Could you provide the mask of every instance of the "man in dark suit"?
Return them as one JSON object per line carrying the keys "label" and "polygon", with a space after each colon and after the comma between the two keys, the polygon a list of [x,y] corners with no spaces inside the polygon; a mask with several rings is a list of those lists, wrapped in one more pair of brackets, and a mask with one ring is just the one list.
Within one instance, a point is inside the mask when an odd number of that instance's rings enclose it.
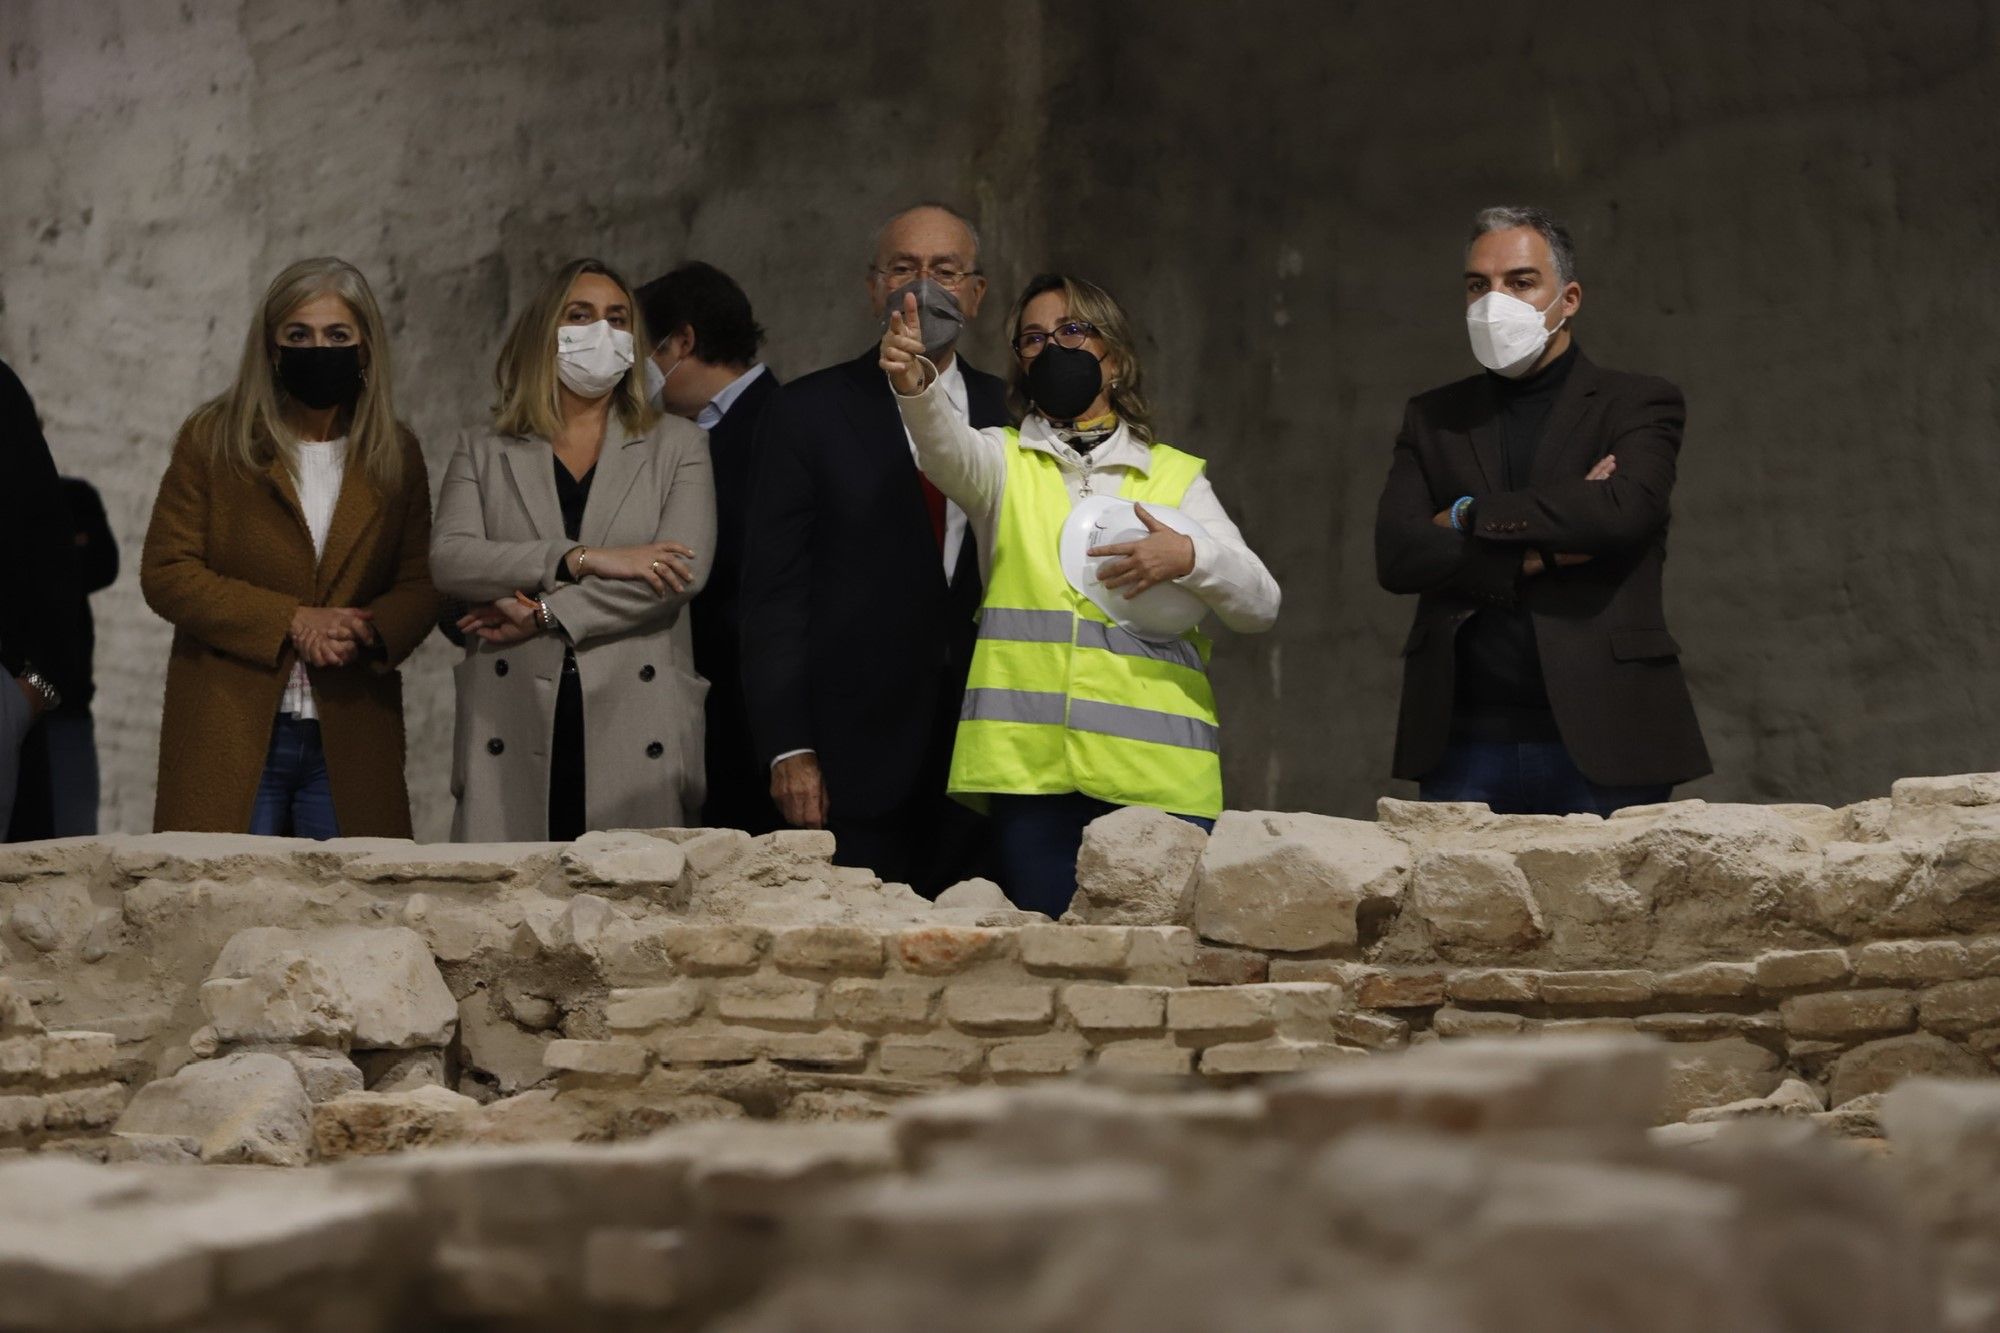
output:
{"label": "man in dark suit", "polygon": [[[960,879],[986,872],[985,822],[945,796],[945,781],[981,593],[977,557],[964,517],[922,477],[873,344],[852,360],[799,378],[775,395],[761,426],[744,571],[744,677],[757,753],[771,768],[771,791],[788,823],[834,831],[838,863],[863,866],[930,897]],[[948,396],[975,428],[1010,424],[1002,381],[965,365],[950,343],[955,324],[975,317],[985,291],[974,228],[963,217],[940,205],[919,205],[892,217],[880,230],[866,289],[878,323],[891,300],[915,291],[924,309],[925,338]]]}
{"label": "man in dark suit", "polygon": [[757,427],[779,387],[778,378],[756,359],[764,334],[742,289],[720,270],[699,261],[685,264],[637,289],[636,295],[653,348],[645,368],[656,407],[693,421],[708,433],[717,505],[717,547],[708,583],[691,604],[692,655],[696,671],[708,681],[705,751],[707,794],[700,816],[706,826],[740,828],[757,835],[782,826],[769,792],[768,768],[755,754],[743,690],[741,662],[741,579]]}
{"label": "man in dark suit", "polygon": [[1663,611],[1661,586],[1671,494],[1685,415],[1682,394],[1663,379],[1602,369],[1585,358],[1569,327],[1582,300],[1572,240],[1560,223],[1538,208],[1489,208],[1477,215],[1465,262],[1468,333],[1485,371],[1410,400],[1377,514],[1377,577],[1386,590],[1420,597],[1408,642],[1393,774],[1418,781],[1425,800],[1483,802],[1504,813],[1600,812],[1668,799],[1672,785],[1710,772],[1709,760]]}

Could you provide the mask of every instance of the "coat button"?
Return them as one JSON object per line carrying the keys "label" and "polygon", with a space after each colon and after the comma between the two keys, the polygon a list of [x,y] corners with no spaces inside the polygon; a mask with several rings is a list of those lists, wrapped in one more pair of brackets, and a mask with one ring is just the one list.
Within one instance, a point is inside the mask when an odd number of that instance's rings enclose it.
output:
{"label": "coat button", "polygon": [[486,748],[489,754],[496,756],[502,754],[505,748],[504,741],[498,737],[489,738]]}
{"label": "coat button", "polygon": [[646,754],[648,758],[655,759],[661,757],[664,752],[664,748],[662,743],[656,741],[649,744],[646,749]]}
{"label": "coat button", "polygon": [[507,675],[509,670],[509,665],[505,659],[497,659],[494,664],[494,671],[496,676],[503,677]]}
{"label": "coat button", "polygon": [[643,682],[650,682],[655,678],[656,672],[653,665],[649,664],[642,666],[638,673],[639,679]]}

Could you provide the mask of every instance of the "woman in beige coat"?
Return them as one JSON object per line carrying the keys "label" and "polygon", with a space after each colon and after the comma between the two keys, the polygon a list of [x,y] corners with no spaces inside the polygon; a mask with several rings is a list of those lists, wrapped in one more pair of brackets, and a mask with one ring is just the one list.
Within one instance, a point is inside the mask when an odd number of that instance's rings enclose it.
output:
{"label": "woman in beige coat", "polygon": [[600,261],[578,259],[557,273],[515,321],[496,370],[500,398],[494,433],[467,439],[454,453],[443,481],[430,555],[432,576],[441,591],[473,605],[458,625],[467,635],[465,656],[456,668],[457,711],[453,754],[454,840],[572,840],[588,829],[685,825],[704,800],[703,703],[708,684],[693,673],[679,613],[708,577],[716,520],[707,439],[693,424],[652,412],[633,355],[646,341],[629,287]]}

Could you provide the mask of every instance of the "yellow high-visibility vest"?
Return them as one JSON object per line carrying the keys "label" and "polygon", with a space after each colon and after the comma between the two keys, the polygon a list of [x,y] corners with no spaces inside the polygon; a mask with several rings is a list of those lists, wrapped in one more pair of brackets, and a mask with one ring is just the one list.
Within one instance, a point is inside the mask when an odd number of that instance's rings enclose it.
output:
{"label": "yellow high-visibility vest", "polygon": [[[1059,538],[1073,505],[1057,458],[1020,445],[1018,432],[1009,430],[1005,486],[949,780],[951,793],[1039,795],[1081,792],[1114,804],[1152,807],[1177,814],[1215,818],[1223,809],[1217,713],[1206,669],[1209,641],[1195,630],[1169,643],[1149,642],[1120,627],[1067,582],[1059,555]],[[1177,507],[1206,464],[1192,455],[1154,442],[1149,473],[1130,472],[1119,494],[1126,500]]]}

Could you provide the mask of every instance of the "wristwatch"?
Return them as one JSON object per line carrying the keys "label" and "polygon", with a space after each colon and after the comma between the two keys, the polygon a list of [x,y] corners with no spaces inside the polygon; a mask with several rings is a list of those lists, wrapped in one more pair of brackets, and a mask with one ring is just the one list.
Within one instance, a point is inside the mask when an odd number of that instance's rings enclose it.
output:
{"label": "wristwatch", "polygon": [[44,712],[53,712],[61,705],[61,694],[51,682],[30,664],[25,664],[17,677],[36,691],[42,698]]}
{"label": "wristwatch", "polygon": [[536,599],[535,606],[534,618],[539,629],[545,632],[554,632],[558,630],[559,623],[547,603],[545,599]]}

